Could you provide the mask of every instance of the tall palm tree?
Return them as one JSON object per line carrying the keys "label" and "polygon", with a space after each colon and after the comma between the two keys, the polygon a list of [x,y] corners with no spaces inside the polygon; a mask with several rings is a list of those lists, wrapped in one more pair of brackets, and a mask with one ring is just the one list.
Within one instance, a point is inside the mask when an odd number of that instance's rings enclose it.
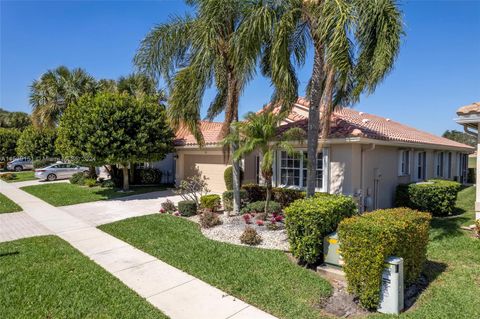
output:
{"label": "tall palm tree", "polygon": [[32,116],[32,120],[35,126],[43,128],[45,127],[50,128],[55,127],[61,115],[69,104],[76,102],[78,98],[87,93],[94,93],[96,89],[96,82],[94,78],[88,74],[85,70],[78,68],[71,70],[64,66],[61,66],[53,70],[49,70],[41,76],[39,80],[35,80],[30,87],[30,103],[33,109]]}
{"label": "tall palm tree", "polygon": [[[300,65],[305,64],[305,54],[309,46],[313,48],[313,60],[312,73],[307,89],[310,104],[308,129],[307,196],[313,196],[315,188],[315,166],[320,134],[320,141],[324,141],[328,136],[332,112],[336,107],[349,105],[357,101],[362,93],[372,93],[392,68],[399,51],[401,37],[403,33],[402,27],[401,14],[395,0],[377,0],[373,1],[357,0],[265,0],[250,11],[249,28],[245,30],[245,37],[270,33],[270,37],[265,47],[262,63],[262,71],[271,78],[276,88],[277,99],[283,101],[283,108],[287,109],[296,100],[298,83],[292,61]],[[274,27],[271,28],[272,17],[275,17]]]}
{"label": "tall palm tree", "polygon": [[238,160],[245,156],[257,150],[259,151],[261,158],[260,168],[262,177],[265,181],[266,187],[266,191],[265,214],[267,214],[271,197],[273,170],[274,155],[277,150],[281,149],[287,151],[290,155],[295,153],[293,141],[300,142],[304,140],[305,134],[303,130],[299,128],[292,128],[284,132],[279,134],[278,129],[278,125],[286,116],[286,114],[275,114],[272,112],[267,111],[260,113],[248,113],[244,121],[235,124],[237,134],[233,134],[227,135],[223,141],[225,143],[230,143],[233,141],[238,141],[239,148],[233,153],[233,158]]}
{"label": "tall palm tree", "polygon": [[[194,7],[194,14],[171,18],[169,22],[157,25],[150,31],[142,42],[133,61],[140,70],[157,78],[162,77],[169,86],[168,113],[174,127],[185,125],[195,137],[201,146],[205,144],[200,128],[200,111],[205,90],[213,84],[218,92],[207,110],[207,119],[211,120],[224,111],[225,118],[222,133],[224,137],[231,131],[231,124],[238,121],[239,98],[244,87],[255,71],[255,59],[258,47],[241,41],[246,38],[238,37],[238,31],[243,24],[245,10],[249,3],[241,0],[190,0],[186,3]],[[240,164],[238,160],[233,160],[234,211],[238,213],[240,200]],[[237,146],[233,143],[231,148],[234,153]]]}

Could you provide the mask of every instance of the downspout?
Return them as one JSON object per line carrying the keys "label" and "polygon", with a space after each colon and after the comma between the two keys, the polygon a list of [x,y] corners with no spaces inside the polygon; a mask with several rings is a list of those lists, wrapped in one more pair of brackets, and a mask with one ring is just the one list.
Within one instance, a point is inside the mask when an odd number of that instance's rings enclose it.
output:
{"label": "downspout", "polygon": [[371,144],[369,148],[365,149],[364,149],[362,145],[361,150],[361,157],[360,162],[361,160],[360,167],[361,165],[360,184],[360,213],[363,213],[365,210],[365,205],[364,200],[366,193],[366,191],[364,185],[364,179],[365,181],[364,172],[364,154],[367,152],[372,151],[376,148],[376,144]]}

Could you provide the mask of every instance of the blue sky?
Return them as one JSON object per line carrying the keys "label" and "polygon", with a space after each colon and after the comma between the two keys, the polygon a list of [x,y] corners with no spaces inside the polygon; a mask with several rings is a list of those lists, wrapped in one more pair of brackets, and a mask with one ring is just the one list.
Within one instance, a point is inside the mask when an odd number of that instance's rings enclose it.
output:
{"label": "blue sky", "polygon": [[[29,85],[45,71],[61,65],[84,68],[96,78],[115,78],[133,72],[132,59],[140,41],[154,24],[165,21],[173,14],[182,14],[189,8],[181,1],[23,1],[0,0],[0,107],[10,110],[30,112],[28,101]],[[457,107],[480,100],[480,1],[399,1],[404,15],[406,35],[403,40],[402,48],[394,70],[372,95],[365,97],[353,107],[359,110],[391,118],[400,122],[438,134],[447,129],[461,129],[453,120]],[[259,76],[250,83],[241,98],[240,109],[241,114],[256,110],[269,100],[272,91],[268,80]],[[309,76],[311,63],[307,62],[306,66],[299,70],[302,95]],[[206,96],[205,103],[213,96],[211,89]]]}

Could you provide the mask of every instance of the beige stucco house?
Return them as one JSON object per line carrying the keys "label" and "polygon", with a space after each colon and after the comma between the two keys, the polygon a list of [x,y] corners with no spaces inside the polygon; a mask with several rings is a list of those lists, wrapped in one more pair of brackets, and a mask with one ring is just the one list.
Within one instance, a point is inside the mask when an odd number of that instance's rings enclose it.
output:
{"label": "beige stucco house", "polygon": [[[400,183],[417,182],[433,178],[449,179],[465,182],[467,174],[468,154],[474,152],[472,147],[427,133],[385,118],[365,113],[349,108],[343,108],[333,113],[332,126],[327,140],[321,142],[322,147],[318,150],[316,190],[323,192],[340,193],[355,196],[365,209],[385,208],[393,205],[395,187]],[[209,187],[213,192],[223,192],[225,188],[223,174],[228,164],[224,162],[222,148],[219,144],[221,123],[211,122],[202,122],[201,128],[205,138],[206,145],[201,149],[191,134],[186,130],[179,130],[176,137],[175,178],[177,183],[189,175],[198,174],[207,176]],[[282,151],[277,152],[274,167],[274,185],[278,187],[303,188],[306,182],[305,154],[306,142],[297,146],[300,154],[293,157]],[[279,132],[293,126],[307,129],[309,104],[307,100],[299,98],[288,117],[279,125]],[[243,159],[244,178],[245,182],[262,183],[259,173],[259,155],[254,153]]]}

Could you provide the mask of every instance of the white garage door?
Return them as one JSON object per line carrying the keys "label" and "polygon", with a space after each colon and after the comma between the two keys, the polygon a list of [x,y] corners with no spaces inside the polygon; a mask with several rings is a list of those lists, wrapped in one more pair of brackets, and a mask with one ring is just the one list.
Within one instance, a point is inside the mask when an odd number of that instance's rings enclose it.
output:
{"label": "white garage door", "polygon": [[220,193],[225,191],[226,189],[224,181],[224,172],[227,166],[223,162],[223,155],[185,155],[184,170],[185,178],[197,174],[208,177],[207,183],[209,188],[211,192],[215,192]]}

